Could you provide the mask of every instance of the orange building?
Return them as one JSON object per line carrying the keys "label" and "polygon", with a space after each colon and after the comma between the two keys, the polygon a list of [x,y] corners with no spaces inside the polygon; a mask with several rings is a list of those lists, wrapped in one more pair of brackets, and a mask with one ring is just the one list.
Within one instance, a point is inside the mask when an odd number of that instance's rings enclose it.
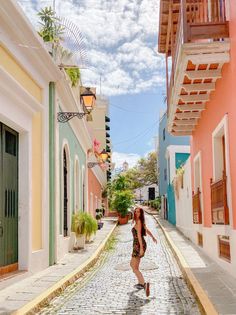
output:
{"label": "orange building", "polygon": [[101,178],[100,180],[96,177],[100,175],[99,174],[96,169],[89,169],[88,172],[88,200],[89,208],[88,206],[89,213],[93,215],[95,218],[96,214],[95,210],[98,208],[100,209],[102,205],[102,190],[103,188],[101,182],[102,182]]}
{"label": "orange building", "polygon": [[[236,0],[173,0],[168,1],[160,0],[160,18],[158,51],[166,55],[166,62],[168,117],[168,130],[173,135],[191,135],[191,171],[193,196],[192,200],[193,208],[192,212],[193,240],[213,259],[236,277],[236,197],[234,193],[236,189],[236,111],[234,90],[236,86]],[[171,65],[171,69],[167,68]]]}

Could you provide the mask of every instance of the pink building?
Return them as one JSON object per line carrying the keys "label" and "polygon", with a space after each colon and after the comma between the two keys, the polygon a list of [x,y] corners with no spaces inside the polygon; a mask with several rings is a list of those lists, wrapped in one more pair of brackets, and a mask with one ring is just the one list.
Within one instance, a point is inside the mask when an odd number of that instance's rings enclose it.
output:
{"label": "pink building", "polygon": [[101,185],[102,180],[99,181],[97,177],[99,174],[96,169],[89,169],[88,172],[88,202],[89,208],[88,206],[89,212],[89,213],[93,215],[94,217],[96,216],[96,212],[94,211],[98,208],[101,208],[102,202],[102,183]]}
{"label": "pink building", "polygon": [[[193,197],[192,221],[194,234],[193,240],[212,258],[236,277],[236,193],[236,127],[236,110],[234,89],[236,89],[236,0],[176,0],[170,1],[160,0],[160,18],[158,51],[166,55],[167,93],[168,105],[168,128],[172,135],[191,135],[191,170]],[[171,64],[170,75],[168,75],[168,68]]]}

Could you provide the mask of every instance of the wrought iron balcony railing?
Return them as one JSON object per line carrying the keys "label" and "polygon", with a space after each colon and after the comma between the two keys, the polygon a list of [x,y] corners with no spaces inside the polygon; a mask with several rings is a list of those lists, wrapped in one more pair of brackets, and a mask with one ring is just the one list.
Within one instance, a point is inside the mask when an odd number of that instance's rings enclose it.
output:
{"label": "wrought iron balcony railing", "polygon": [[215,182],[211,179],[211,202],[212,222],[214,224],[221,224],[228,225],[229,223],[229,211],[227,201],[227,178],[224,170],[223,173],[222,179]]}

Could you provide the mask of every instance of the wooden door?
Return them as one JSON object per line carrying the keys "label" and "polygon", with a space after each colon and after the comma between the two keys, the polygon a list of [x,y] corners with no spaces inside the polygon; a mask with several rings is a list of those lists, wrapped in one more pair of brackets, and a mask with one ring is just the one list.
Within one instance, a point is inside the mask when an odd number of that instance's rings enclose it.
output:
{"label": "wooden door", "polygon": [[0,123],[0,267],[11,265],[18,262],[18,134],[10,128]]}

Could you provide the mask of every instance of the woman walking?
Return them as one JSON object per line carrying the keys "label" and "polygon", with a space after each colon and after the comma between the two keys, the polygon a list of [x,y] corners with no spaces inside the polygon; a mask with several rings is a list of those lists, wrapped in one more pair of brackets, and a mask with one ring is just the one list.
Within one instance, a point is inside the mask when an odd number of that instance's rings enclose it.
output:
{"label": "woman walking", "polygon": [[144,257],[147,245],[145,240],[144,237],[147,234],[151,237],[154,242],[157,243],[157,240],[147,228],[145,224],[144,210],[141,208],[136,208],[134,212],[134,220],[133,220],[135,224],[132,229],[133,239],[133,248],[132,257],[130,263],[130,265],[132,269],[138,280],[138,284],[135,285],[136,288],[145,290],[146,296],[150,296],[150,286],[149,282],[145,282],[144,278],[142,274],[139,269],[140,261],[142,257]]}

